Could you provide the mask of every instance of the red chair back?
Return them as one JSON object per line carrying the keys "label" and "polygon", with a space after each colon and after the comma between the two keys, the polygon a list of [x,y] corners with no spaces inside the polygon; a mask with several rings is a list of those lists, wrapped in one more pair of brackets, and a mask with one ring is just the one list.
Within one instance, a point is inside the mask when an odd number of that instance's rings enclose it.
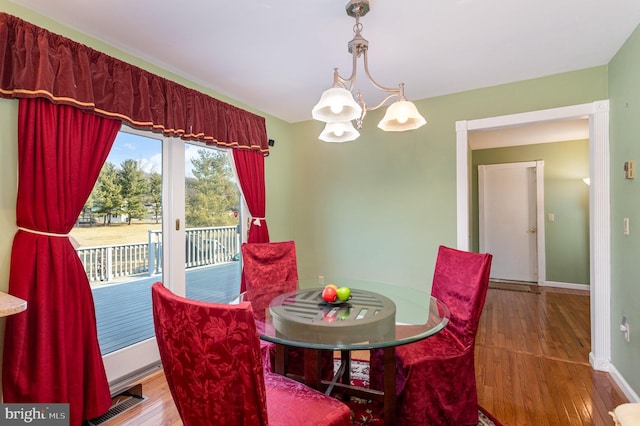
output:
{"label": "red chair back", "polygon": [[[265,285],[277,283],[295,290],[297,286],[298,274],[295,241],[285,241],[283,242],[255,243],[246,243],[241,246],[243,263],[241,291],[247,291],[246,300],[250,300],[255,308],[257,322],[259,327],[264,319],[265,307],[273,297],[268,292],[271,287],[264,289]],[[304,374],[304,350],[300,348],[288,347],[287,352],[287,372],[298,375]],[[321,358],[323,378],[330,380],[333,376],[333,351],[323,351]],[[275,365],[275,344],[262,342],[266,368]]]}
{"label": "red chair back", "polygon": [[159,283],[152,285],[153,314],[156,337],[165,374],[172,395],[184,425],[264,425],[268,424],[265,383],[258,336],[250,303],[245,302],[235,305],[223,305],[186,299],[176,295]]}
{"label": "red chair back", "polygon": [[488,286],[492,255],[487,253],[483,254],[468,252],[440,246],[436,262],[432,287],[432,295],[446,304],[450,311],[450,320],[445,330],[456,336],[465,347],[474,343],[479,321],[485,301]]}
{"label": "red chair back", "polygon": [[295,241],[287,241],[283,242],[257,243],[244,243],[241,247],[243,266],[241,291],[249,290],[253,287],[265,283],[274,283],[298,280],[297,262],[295,245]]}

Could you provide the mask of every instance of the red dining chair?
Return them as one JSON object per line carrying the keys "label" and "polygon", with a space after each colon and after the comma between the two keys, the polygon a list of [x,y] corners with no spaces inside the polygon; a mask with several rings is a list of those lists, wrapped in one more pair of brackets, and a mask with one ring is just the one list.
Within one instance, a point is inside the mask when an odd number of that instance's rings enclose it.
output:
{"label": "red dining chair", "polygon": [[171,394],[184,425],[189,426],[231,425],[235,426],[282,425],[327,425],[344,426],[351,425],[350,410],[345,404],[291,379],[264,371],[260,354],[259,340],[250,303],[244,302],[234,305],[218,304],[187,299],[176,295],[159,283],[152,285],[152,295],[154,326],[162,363]]}
{"label": "red dining chair", "polygon": [[[296,249],[294,241],[285,241],[281,242],[257,243],[243,243],[241,249],[243,266],[242,271],[242,287],[244,291],[269,284],[288,282],[294,282],[298,280]],[[304,349],[288,347],[286,353],[287,372],[295,375],[302,376],[304,371]],[[261,341],[261,348],[267,369],[271,371],[275,362],[275,343]],[[322,367],[322,375],[324,379],[333,379],[333,356],[331,352],[323,351],[321,357]]]}
{"label": "red dining chair", "polygon": [[254,286],[266,283],[273,283],[298,280],[296,249],[294,241],[284,241],[282,242],[256,243],[246,243],[242,244],[241,249],[243,266],[242,271],[242,291],[249,290]]}
{"label": "red dining chair", "polygon": [[[432,286],[432,296],[444,302],[450,310],[449,324],[440,332],[424,340],[396,348],[396,371],[397,417],[402,425],[475,425],[479,422],[474,359],[474,345],[480,317],[485,301],[488,286],[492,255],[467,252],[439,246]],[[371,353],[371,387],[382,389],[382,351],[374,349]]]}

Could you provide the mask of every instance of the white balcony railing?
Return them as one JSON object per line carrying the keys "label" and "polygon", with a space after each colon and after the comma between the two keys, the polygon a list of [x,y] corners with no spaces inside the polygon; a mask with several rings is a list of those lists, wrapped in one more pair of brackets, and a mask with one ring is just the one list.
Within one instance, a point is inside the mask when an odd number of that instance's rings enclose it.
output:
{"label": "white balcony railing", "polygon": [[[108,282],[120,278],[139,275],[154,275],[162,272],[162,231],[149,231],[148,242],[80,248],[76,250],[91,283]],[[239,253],[239,236],[236,226],[223,226],[225,227],[191,228],[185,230],[186,268],[211,265],[232,261],[235,255]]]}

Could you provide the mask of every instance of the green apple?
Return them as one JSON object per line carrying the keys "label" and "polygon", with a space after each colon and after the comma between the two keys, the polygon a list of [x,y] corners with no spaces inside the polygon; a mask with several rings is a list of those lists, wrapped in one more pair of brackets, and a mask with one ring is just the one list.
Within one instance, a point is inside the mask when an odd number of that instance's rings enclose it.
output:
{"label": "green apple", "polygon": [[348,300],[351,296],[351,292],[349,287],[346,287],[342,286],[344,287],[339,287],[336,291],[338,300],[343,302]]}

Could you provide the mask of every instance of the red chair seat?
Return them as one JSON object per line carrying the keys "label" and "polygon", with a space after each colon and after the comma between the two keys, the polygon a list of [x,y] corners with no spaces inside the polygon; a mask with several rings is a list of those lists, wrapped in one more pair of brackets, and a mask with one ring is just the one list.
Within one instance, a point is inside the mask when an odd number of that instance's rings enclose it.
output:
{"label": "red chair seat", "polygon": [[[344,424],[345,416],[344,404],[333,398],[327,397],[322,393],[314,391],[302,383],[296,382],[278,374],[266,372],[264,377],[268,396],[267,401],[267,410],[269,414],[269,426],[281,425],[285,426],[298,425],[331,425]],[[347,424],[351,425],[350,419]]]}
{"label": "red chair seat", "polygon": [[407,366],[424,362],[430,359],[438,359],[457,356],[469,350],[469,348],[463,346],[457,338],[446,328],[439,333],[429,338],[417,345],[412,344],[401,346],[396,348],[396,352],[402,353],[403,364]]}

